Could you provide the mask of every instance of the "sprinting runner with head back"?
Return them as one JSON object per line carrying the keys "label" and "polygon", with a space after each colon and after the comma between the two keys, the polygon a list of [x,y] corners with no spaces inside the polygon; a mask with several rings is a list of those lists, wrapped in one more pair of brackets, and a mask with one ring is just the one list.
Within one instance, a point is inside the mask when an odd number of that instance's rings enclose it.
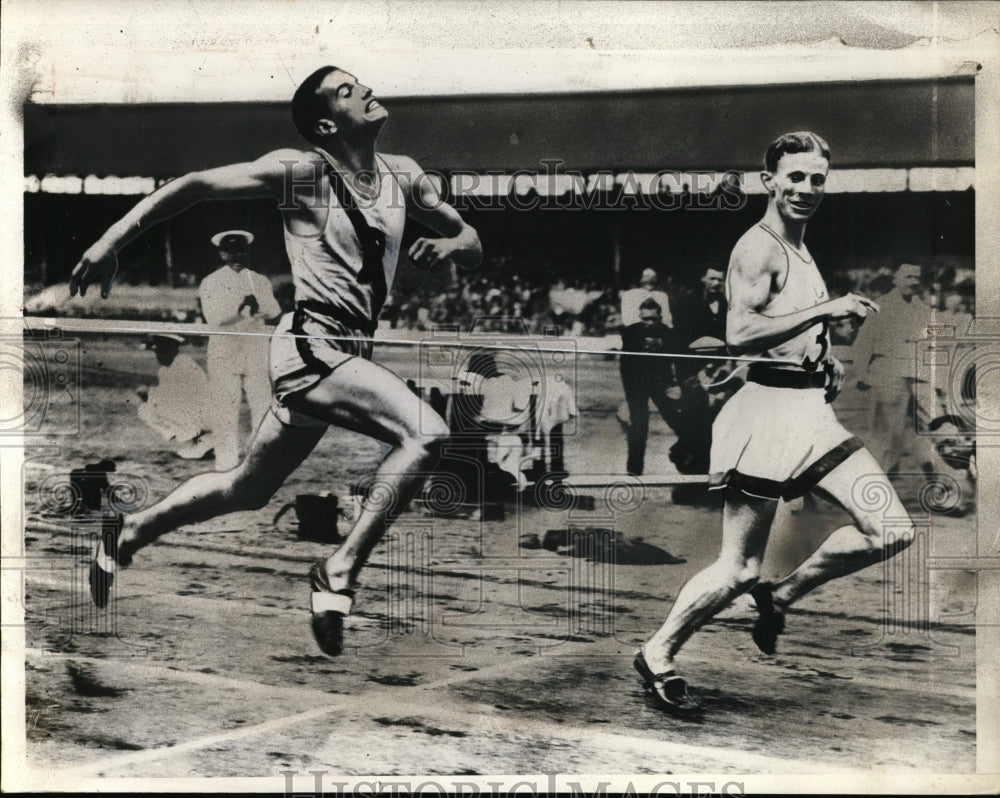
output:
{"label": "sprinting runner with head back", "polygon": [[[862,320],[879,307],[866,298],[852,294],[832,300],[810,253],[803,243],[806,225],[817,209],[824,194],[830,159],[828,144],[811,132],[785,133],[768,147],[762,179],[770,197],[764,218],[741,237],[731,255],[727,277],[727,345],[735,353],[760,357],[749,369],[747,382],[722,409],[714,424],[710,472],[712,486],[725,491],[722,544],[718,559],[683,585],[663,625],[636,654],[635,664],[660,708],[680,715],[699,711],[673,661],[684,643],[697,629],[744,592],[751,591],[759,613],[752,636],[762,652],[773,653],[789,607],[818,585],[875,564],[909,546],[915,533],[908,514],[877,463],[857,438],[839,424],[829,403],[838,395],[843,379],[843,366],[830,355],[829,322],[846,318]],[[801,496],[813,489],[846,509],[854,523],[838,528],[793,572],[773,584],[758,582],[761,563],[779,500]],[[891,495],[888,507],[864,509],[852,499],[852,490],[871,481]]]}
{"label": "sprinting runner with head back", "polygon": [[[478,236],[440,196],[416,163],[408,157],[376,153],[376,141],[388,115],[368,87],[347,71],[330,66],[314,72],[297,88],[292,103],[292,120],[311,148],[275,150],[254,161],[185,174],[140,202],[87,250],[71,276],[71,295],[96,282],[106,298],[117,270],[116,252],[147,229],[206,199],[278,198],[296,294],[295,311],[281,318],[270,352],[274,402],[257,429],[245,459],[230,471],[197,475],[155,505],[125,518],[119,530],[106,532],[91,567],[91,592],[97,606],[106,606],[116,567],[127,565],[138,550],[170,530],[232,512],[263,507],[295,468],[308,456],[330,424],[370,436],[393,447],[376,470],[375,480],[404,507],[422,485],[449,433],[446,423],[418,399],[395,374],[371,362],[372,336],[396,268],[407,215],[441,236],[418,239],[407,253],[415,265],[426,270],[449,261],[463,268],[476,268],[483,257]],[[312,626],[321,649],[332,656],[342,651],[343,621],[351,609],[358,572],[386,530],[389,507],[375,501],[366,504],[342,546],[310,570]],[[332,335],[355,340],[329,340]]]}

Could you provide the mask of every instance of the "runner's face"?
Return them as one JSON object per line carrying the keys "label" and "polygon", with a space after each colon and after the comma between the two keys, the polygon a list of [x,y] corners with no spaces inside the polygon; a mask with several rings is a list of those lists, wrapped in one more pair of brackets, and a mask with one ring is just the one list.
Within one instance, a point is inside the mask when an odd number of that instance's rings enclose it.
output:
{"label": "runner's face", "polygon": [[388,117],[388,112],[374,97],[372,89],[361,83],[353,75],[336,69],[326,77],[321,85],[321,90],[328,97],[330,112],[329,120],[335,124],[338,131],[356,130],[371,125],[381,126]]}
{"label": "runner's face", "polygon": [[802,153],[785,154],[780,158],[775,173],[764,173],[764,182],[779,213],[785,221],[802,223],[807,222],[816,211],[824,195],[829,163],[819,152],[806,152]]}

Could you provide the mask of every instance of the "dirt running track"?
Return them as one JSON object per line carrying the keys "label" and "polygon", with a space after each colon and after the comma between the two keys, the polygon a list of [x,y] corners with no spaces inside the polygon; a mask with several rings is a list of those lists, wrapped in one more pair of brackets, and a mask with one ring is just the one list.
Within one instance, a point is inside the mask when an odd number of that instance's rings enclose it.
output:
{"label": "dirt running track", "polygon": [[[25,470],[26,554],[36,559],[26,576],[28,753],[33,767],[63,777],[274,776],[284,770],[328,770],[331,774],[674,773],[826,774],[846,770],[955,774],[975,771],[974,573],[925,567],[928,557],[970,556],[976,518],[928,517],[921,542],[898,561],[827,585],[800,603],[773,658],[760,654],[750,640],[751,609],[739,601],[689,642],[680,662],[706,709],[703,723],[673,721],[651,707],[631,666],[632,650],[660,623],[682,582],[715,556],[722,518],[716,508],[673,505],[666,489],[611,507],[598,495],[595,511],[509,507],[506,520],[486,522],[406,513],[371,558],[349,627],[350,650],[338,660],[322,657],[309,632],[307,567],[328,549],[296,538],[293,523],[270,523],[276,509],[299,493],[345,489],[372,467],[380,447],[355,436],[331,432],[265,511],[227,516],[169,534],[122,573],[111,612],[98,615],[89,604],[85,579],[92,534],[41,512],[45,478],[105,456],[116,460],[119,473],[140,476],[152,498],[206,466],[177,459],[154,444],[136,416],[131,392],[153,374],[153,358],[129,341],[96,339],[83,342],[83,417],[79,433],[51,439],[61,450],[31,450]],[[576,377],[582,416],[567,449],[570,472],[616,472],[624,466],[624,439],[612,412],[621,400],[616,363],[591,359]],[[840,520],[834,512],[810,505],[787,515],[769,553],[766,571],[788,567]],[[568,527],[614,529],[624,543],[610,556],[574,556],[596,552],[518,548],[521,534]],[[650,470],[666,470],[669,432],[654,425],[649,454]],[[55,402],[50,415],[52,425],[72,423],[72,407]],[[384,349],[381,358],[406,373],[407,353]],[[655,565],[665,551],[685,562]]]}

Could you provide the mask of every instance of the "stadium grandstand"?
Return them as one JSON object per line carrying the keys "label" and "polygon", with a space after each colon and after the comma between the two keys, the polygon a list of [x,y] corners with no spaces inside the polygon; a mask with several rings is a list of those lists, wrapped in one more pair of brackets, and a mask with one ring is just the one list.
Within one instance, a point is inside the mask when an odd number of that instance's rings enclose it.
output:
{"label": "stadium grandstand", "polygon": [[[810,85],[692,88],[621,93],[385,98],[394,116],[380,143],[384,151],[410,151],[482,236],[487,264],[473,280],[458,282],[454,274],[419,275],[404,265],[383,314],[383,328],[425,328],[436,324],[466,329],[480,318],[516,318],[530,330],[601,336],[617,332],[617,292],[634,284],[643,268],[654,268],[673,299],[708,265],[724,265],[733,242],[760,214],[766,201],[758,175],[760,143],[787,129],[820,130],[835,146],[826,208],[810,228],[810,247],[833,290],[879,291],[880,279],[902,260],[925,266],[925,290],[930,293],[939,273],[971,313],[974,289],[974,131],[972,78],[955,78]],[[197,283],[216,265],[208,238],[219,229],[245,228],[257,237],[253,266],[273,280],[280,302],[292,302],[280,221],[270,201],[219,203],[198,207],[156,228],[122,253],[118,287],[110,302],[69,296],[65,286],[74,263],[95,236],[145,194],[188,170],[243,159],[298,142],[283,102],[124,105],[32,104],[25,107],[25,310],[28,315],[109,317],[182,322],[198,322]]]}

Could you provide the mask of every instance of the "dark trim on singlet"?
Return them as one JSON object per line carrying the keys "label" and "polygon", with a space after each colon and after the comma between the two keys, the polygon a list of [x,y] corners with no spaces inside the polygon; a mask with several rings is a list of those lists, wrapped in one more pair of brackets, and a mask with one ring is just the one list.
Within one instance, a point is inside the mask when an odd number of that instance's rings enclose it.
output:
{"label": "dark trim on singlet", "polygon": [[341,307],[320,302],[316,300],[307,299],[296,301],[295,306],[295,312],[306,311],[314,315],[331,319],[352,330],[362,331],[366,336],[371,337],[377,328],[377,323],[352,314]]}
{"label": "dark trim on singlet", "polygon": [[[362,250],[362,267],[357,276],[359,282],[373,286],[371,319],[357,316],[340,307],[309,299],[297,301],[294,308],[291,329],[299,355],[307,367],[299,372],[313,371],[325,377],[334,369],[313,354],[303,326],[306,312],[333,319],[346,327],[359,330],[369,337],[373,336],[378,324],[377,320],[388,294],[383,261],[386,243],[386,235],[384,231],[370,224],[359,208],[356,199],[347,187],[343,178],[324,154],[320,152],[331,189],[351,224]],[[392,171],[381,157],[377,156],[391,176]],[[295,371],[291,376],[300,376]]]}
{"label": "dark trim on singlet", "polygon": [[[372,298],[372,324],[376,324],[388,293],[383,260],[386,244],[386,233],[379,228],[371,225],[358,207],[356,199],[347,187],[343,178],[330,162],[326,156],[320,153],[323,158],[326,173],[333,192],[351,224],[362,248],[362,267],[358,274],[358,281],[373,287],[374,292]],[[393,173],[383,159],[379,158],[391,176]]]}
{"label": "dark trim on singlet", "polygon": [[297,377],[304,373],[316,372],[322,377],[328,376],[332,371],[331,367],[313,354],[303,324],[305,317],[304,309],[300,306],[297,302],[292,319],[291,332],[294,336],[296,348],[300,357],[307,366],[287,377]]}

